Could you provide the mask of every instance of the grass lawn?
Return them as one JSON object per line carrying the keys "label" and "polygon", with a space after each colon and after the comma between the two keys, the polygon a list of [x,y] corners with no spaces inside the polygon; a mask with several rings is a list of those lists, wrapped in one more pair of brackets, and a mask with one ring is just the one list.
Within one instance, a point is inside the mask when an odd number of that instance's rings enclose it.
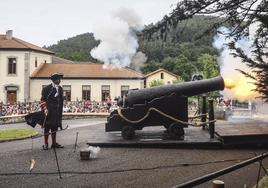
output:
{"label": "grass lawn", "polygon": [[[258,187],[261,188],[268,188],[268,177],[266,176],[264,176],[259,182]],[[256,188],[256,186],[252,187],[255,188]]]}
{"label": "grass lawn", "polygon": [[10,140],[15,139],[24,138],[37,135],[38,133],[38,132],[32,129],[11,129],[9,130],[0,130],[0,141],[5,140]]}

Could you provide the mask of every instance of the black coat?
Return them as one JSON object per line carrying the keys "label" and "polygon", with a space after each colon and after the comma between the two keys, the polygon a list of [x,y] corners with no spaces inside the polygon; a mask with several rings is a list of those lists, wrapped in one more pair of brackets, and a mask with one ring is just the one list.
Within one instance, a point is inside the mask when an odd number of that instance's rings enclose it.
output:
{"label": "black coat", "polygon": [[45,117],[44,111],[39,111],[37,112],[31,113],[25,116],[25,120],[27,124],[33,127],[33,128],[38,124],[42,126],[43,126],[43,124]]}
{"label": "black coat", "polygon": [[61,86],[59,86],[59,95],[55,97],[56,92],[56,88],[53,87],[52,84],[50,84],[42,89],[42,94],[41,101],[45,101],[46,102],[46,106],[48,110],[48,114],[44,125],[45,128],[54,129],[62,128],[62,120],[63,102],[63,90]]}

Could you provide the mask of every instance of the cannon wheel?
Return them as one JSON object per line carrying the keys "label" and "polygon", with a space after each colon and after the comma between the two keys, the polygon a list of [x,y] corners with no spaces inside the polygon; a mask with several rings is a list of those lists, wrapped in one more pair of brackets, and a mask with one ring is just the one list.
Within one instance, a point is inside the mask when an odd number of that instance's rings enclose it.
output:
{"label": "cannon wheel", "polygon": [[135,131],[133,127],[131,126],[124,126],[122,129],[122,130],[121,134],[124,139],[127,140],[133,139],[135,135]]}
{"label": "cannon wheel", "polygon": [[172,123],[168,128],[168,135],[172,138],[170,139],[174,139],[178,140],[180,139],[183,140],[184,138],[184,131],[183,126],[179,125],[181,124],[176,123]]}

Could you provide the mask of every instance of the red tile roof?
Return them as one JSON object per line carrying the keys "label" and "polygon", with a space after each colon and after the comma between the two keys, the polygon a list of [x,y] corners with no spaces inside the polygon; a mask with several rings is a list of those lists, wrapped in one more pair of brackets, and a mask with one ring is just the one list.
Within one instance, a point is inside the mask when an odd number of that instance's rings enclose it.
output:
{"label": "red tile roof", "polygon": [[46,64],[42,64],[35,70],[31,76],[31,79],[49,78],[51,74],[56,72],[63,73],[64,75],[63,79],[100,79],[108,78],[113,79],[143,79],[144,75],[138,72],[128,68],[122,68],[104,69],[102,64],[95,64],[91,63],[83,64],[76,63],[70,64],[71,63],[60,64],[56,64],[44,63]]}
{"label": "red tile roof", "polygon": [[43,48],[37,46],[27,42],[14,37],[13,37],[10,39],[6,39],[6,35],[0,35],[0,50],[30,50],[43,53],[50,54],[54,54],[54,52],[52,52]]}

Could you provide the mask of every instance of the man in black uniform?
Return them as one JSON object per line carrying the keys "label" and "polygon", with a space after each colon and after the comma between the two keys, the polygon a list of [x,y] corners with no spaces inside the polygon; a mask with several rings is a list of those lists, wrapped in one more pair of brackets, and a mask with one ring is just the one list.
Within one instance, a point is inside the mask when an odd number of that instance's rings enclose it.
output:
{"label": "man in black uniform", "polygon": [[63,75],[58,73],[55,73],[51,75],[51,77],[52,83],[42,89],[41,106],[44,110],[46,116],[44,124],[44,142],[43,149],[46,150],[48,149],[48,143],[49,131],[51,131],[52,143],[51,147],[54,148],[63,148],[63,146],[57,143],[56,138],[56,132],[60,127],[62,130],[62,121],[63,99],[63,90],[61,86],[59,85],[62,77],[63,77]]}

